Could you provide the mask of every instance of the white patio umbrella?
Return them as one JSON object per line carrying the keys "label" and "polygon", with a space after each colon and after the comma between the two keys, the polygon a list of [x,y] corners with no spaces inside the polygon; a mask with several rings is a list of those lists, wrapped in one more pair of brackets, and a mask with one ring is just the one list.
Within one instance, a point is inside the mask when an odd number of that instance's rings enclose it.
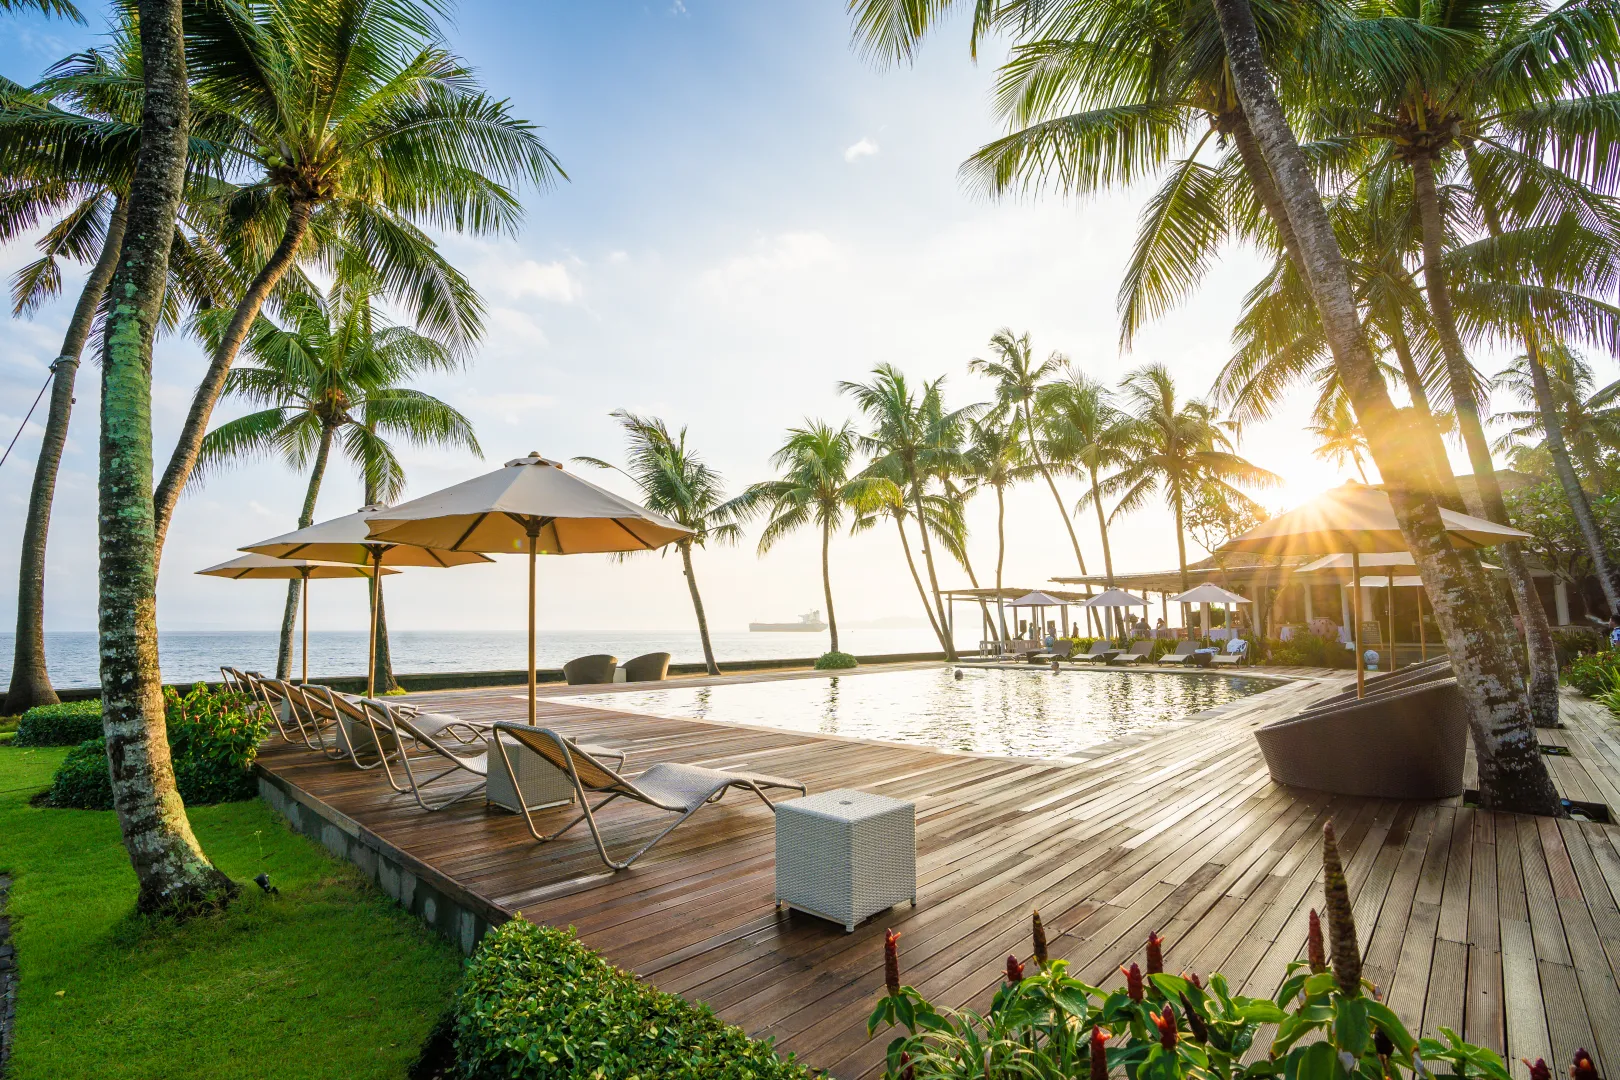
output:
{"label": "white patio umbrella", "polygon": [[1231,609],[1234,604],[1249,604],[1253,602],[1248,598],[1214,584],[1206,582],[1184,593],[1169,598],[1171,602],[1187,604],[1196,603],[1200,604],[1202,637],[1208,638],[1210,631],[1208,605],[1212,603],[1224,604],[1228,610],[1228,627],[1232,627]]}
{"label": "white patio umbrella", "polygon": [[[1087,608],[1114,609],[1114,628],[1123,625],[1123,616],[1117,609],[1139,606],[1145,608],[1151,608],[1150,602],[1120,589],[1112,588],[1087,599],[1080,605]],[[1120,634],[1121,639],[1126,635]]]}
{"label": "white patio umbrella", "polygon": [[[300,558],[381,567],[420,566],[444,568],[455,565],[494,561],[481,554],[433,549],[427,546],[369,539],[367,518],[389,509],[381,504],[372,504],[353,514],[323,522],[244,547],[239,549],[281,559]],[[371,591],[367,676],[367,696],[374,695],[380,581]]]}
{"label": "white patio umbrella", "polygon": [[[1388,495],[1380,489],[1351,481],[1327,492],[1300,507],[1269,520],[1224,544],[1216,553],[1240,551],[1277,555],[1298,554],[1350,554],[1351,558],[1356,665],[1358,698],[1364,695],[1364,673],[1360,627],[1360,558],[1364,555],[1408,551]],[[1488,547],[1510,541],[1530,539],[1529,534],[1513,528],[1441,508],[1440,515],[1455,548]]]}
{"label": "white patio umbrella", "polygon": [[[234,580],[249,579],[300,579],[303,583],[300,594],[302,628],[301,659],[301,682],[308,683],[308,644],[309,580],[316,578],[370,578],[375,570],[371,566],[302,559],[283,560],[260,554],[249,554],[195,572],[199,575],[220,577]],[[384,575],[399,573],[395,569],[383,568],[379,572]]]}
{"label": "white patio umbrella", "polygon": [[452,553],[505,552],[528,554],[528,721],[532,726],[536,718],[535,638],[536,558],[539,554],[603,553],[652,550],[694,534],[692,530],[564,470],[563,465],[535,453],[507,462],[503,468],[369,516],[373,541],[412,544]]}

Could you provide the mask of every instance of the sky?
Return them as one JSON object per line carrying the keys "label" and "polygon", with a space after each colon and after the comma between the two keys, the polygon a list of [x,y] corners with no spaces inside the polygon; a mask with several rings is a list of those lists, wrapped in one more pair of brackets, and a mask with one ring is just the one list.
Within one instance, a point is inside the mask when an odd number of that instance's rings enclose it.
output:
{"label": "sky", "polygon": [[[1204,395],[1229,352],[1240,299],[1264,266],[1253,252],[1229,250],[1192,301],[1151,326],[1122,355],[1114,297],[1147,193],[1137,188],[1077,202],[1050,194],[993,202],[963,189],[956,166],[1001,130],[988,102],[997,46],[969,58],[965,26],[944,27],[910,66],[881,70],[852,51],[842,0],[689,0],[501,3],[463,0],[446,37],[514,113],[537,124],[570,178],[551,192],[524,191],[525,224],[514,238],[441,237],[444,250],[484,294],[486,335],[466,371],[419,382],[472,417],[485,455],[402,448],[411,498],[498,467],[534,449],[556,460],[586,455],[622,462],[623,439],[609,413],[618,407],[663,418],[724,476],[733,492],[770,475],[768,460],[789,427],[811,416],[838,422],[855,414],[836,386],[890,362],[918,381],[944,375],[952,406],[990,400],[992,386],[967,370],[999,327],[1029,333],[1040,356],[1056,350],[1110,384],[1136,365],[1165,363],[1187,396]],[[193,572],[295,525],[305,481],[279,460],[265,460],[214,475],[182,501],[162,561],[158,615],[162,629],[270,629],[279,622],[284,586],[196,577]],[[693,615],[677,559],[651,555],[620,561],[597,555],[543,561],[540,624],[555,629],[689,629]],[[86,357],[55,503],[47,574],[47,630],[94,629],[97,365]],[[796,535],[758,558],[756,526],[741,546],[700,551],[695,563],[711,626],[729,630],[822,607],[817,535]],[[500,558],[494,566],[410,571],[388,580],[390,625],[410,629],[519,630],[524,623],[522,562]],[[922,615],[892,528],[834,540],[832,570],[841,623]],[[66,275],[64,298],[25,320],[0,321],[0,436],[9,440],[43,381],[84,274]],[[1245,429],[1241,452],[1284,477],[1285,487],[1259,495],[1273,511],[1294,505],[1349,475],[1311,455],[1305,390],[1271,421]],[[1004,582],[1034,588],[1077,568],[1050,492],[1032,483],[1009,494]],[[57,58],[100,41],[106,29],[94,13],[89,27],[0,15],[0,74],[27,84]],[[0,474],[0,618],[12,625],[20,533],[41,427],[38,413]],[[159,340],[154,365],[154,431],[160,472],[205,362],[196,345],[180,337]],[[1173,568],[1177,550],[1168,512],[1156,505],[1120,520],[1111,532],[1116,571]],[[987,494],[969,505],[970,559],[982,584],[994,581],[995,503]],[[363,628],[364,591],[331,589],[312,613],[313,629]],[[358,479],[342,465],[327,475],[316,520],[348,514],[362,503]],[[1094,517],[1077,523],[1088,569],[1102,568]],[[35,253],[20,242],[0,249],[0,274],[8,277]],[[633,495],[624,478],[579,467],[598,483]],[[942,587],[968,585],[960,567],[939,565]],[[248,410],[228,400],[214,413],[217,422]]]}

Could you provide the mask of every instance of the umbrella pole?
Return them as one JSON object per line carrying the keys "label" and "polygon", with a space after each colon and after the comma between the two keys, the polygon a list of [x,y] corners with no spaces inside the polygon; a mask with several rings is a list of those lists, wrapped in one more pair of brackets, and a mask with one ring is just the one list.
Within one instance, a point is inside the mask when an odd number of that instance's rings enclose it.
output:
{"label": "umbrella pole", "polygon": [[1360,565],[1358,552],[1352,552],[1352,605],[1353,637],[1355,654],[1357,699],[1364,698],[1364,674],[1361,629]]}
{"label": "umbrella pole", "polygon": [[370,630],[368,644],[368,662],[366,678],[367,697],[375,697],[375,675],[377,640],[380,578],[381,548],[373,545],[372,554],[372,578],[370,590],[371,601],[370,620]]}
{"label": "umbrella pole", "polygon": [[308,625],[309,603],[309,588],[310,574],[307,568],[301,571],[302,582],[301,586],[302,608],[302,674],[301,683],[308,685]]}
{"label": "umbrella pole", "polygon": [[1396,644],[1393,601],[1395,576],[1392,568],[1387,579],[1388,585],[1386,591],[1387,622],[1389,630],[1390,668],[1392,672],[1398,669],[1396,654]]}
{"label": "umbrella pole", "polygon": [[536,636],[536,560],[537,532],[532,530],[529,534],[528,599],[528,640],[527,663],[528,695],[528,723],[531,727],[536,725],[536,674],[535,670]]}

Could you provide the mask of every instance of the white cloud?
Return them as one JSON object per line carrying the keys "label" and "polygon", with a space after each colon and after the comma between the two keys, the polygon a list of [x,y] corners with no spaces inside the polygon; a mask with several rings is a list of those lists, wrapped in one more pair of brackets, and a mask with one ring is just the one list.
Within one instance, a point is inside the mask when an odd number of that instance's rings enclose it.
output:
{"label": "white cloud", "polygon": [[879,151],[879,145],[869,137],[862,137],[860,140],[846,148],[844,152],[845,161],[851,163],[862,157],[876,155]]}
{"label": "white cloud", "polygon": [[501,267],[499,271],[500,288],[508,295],[514,297],[532,297],[557,303],[570,304],[577,302],[581,295],[580,285],[563,262],[557,261],[542,263],[531,260],[523,260]]}
{"label": "white cloud", "polygon": [[680,16],[689,14],[688,10],[683,0],[674,0],[670,9],[670,15]]}
{"label": "white cloud", "polygon": [[461,396],[460,407],[467,412],[494,416],[508,424],[519,424],[530,414],[551,407],[555,401],[553,397],[545,394],[521,392],[492,394],[479,392]]}
{"label": "white cloud", "polygon": [[720,299],[734,294],[755,292],[772,279],[822,268],[840,261],[837,245],[823,233],[812,231],[794,231],[780,234],[758,243],[754,252],[733,257],[702,275],[702,286]]}

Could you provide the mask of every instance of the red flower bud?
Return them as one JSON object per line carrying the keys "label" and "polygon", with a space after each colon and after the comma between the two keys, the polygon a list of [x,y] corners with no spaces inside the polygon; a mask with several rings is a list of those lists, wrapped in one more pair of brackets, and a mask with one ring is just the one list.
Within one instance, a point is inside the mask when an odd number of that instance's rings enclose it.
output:
{"label": "red flower bud", "polygon": [[1309,914],[1309,926],[1307,940],[1307,957],[1310,970],[1314,974],[1328,971],[1325,946],[1321,924],[1317,911],[1313,908]]}
{"label": "red flower bud", "polygon": [[1106,1058],[1106,1037],[1102,1029],[1094,1027],[1091,1034],[1090,1043],[1090,1067],[1089,1080],[1108,1080],[1109,1071]]}
{"label": "red flower bud", "polygon": [[1177,1029],[1176,1016],[1171,1006],[1166,1004],[1161,1013],[1154,1013],[1150,1014],[1154,1024],[1160,1035],[1160,1044],[1164,1049],[1173,1051],[1177,1044]]}
{"label": "red flower bud", "polygon": [[1146,946],[1146,974],[1153,974],[1163,973],[1162,945],[1163,939],[1155,932],[1150,932]]}
{"label": "red flower bud", "polygon": [[1203,990],[1203,985],[1199,976],[1194,972],[1188,972],[1183,975],[1191,985]]}
{"label": "red flower bud", "polygon": [[885,933],[884,948],[885,983],[889,996],[895,996],[899,994],[901,985],[900,980],[897,942],[900,935],[889,928]]}
{"label": "red flower bud", "polygon": [[1574,1080],[1601,1080],[1590,1055],[1586,1049],[1582,1048],[1576,1051],[1574,1061],[1569,1070],[1570,1077]]}
{"label": "red flower bud", "polygon": [[902,1052],[900,1059],[900,1080],[915,1080],[915,1072],[908,1053]]}
{"label": "red flower bud", "polygon": [[1126,975],[1128,995],[1133,1002],[1141,1003],[1144,999],[1142,974],[1138,965],[1133,962],[1128,969],[1121,967],[1121,972]]}
{"label": "red flower bud", "polygon": [[1208,1042],[1208,1028],[1202,1017],[1185,994],[1178,995],[1184,1008],[1184,1013],[1190,1032],[1198,1042]]}
{"label": "red flower bud", "polygon": [[1530,1080],[1551,1080],[1551,1071],[1544,1059],[1538,1057],[1534,1063],[1525,1058],[1521,1059],[1528,1068]]}
{"label": "red flower bud", "polygon": [[1008,983],[1015,985],[1022,981],[1024,973],[1024,966],[1015,955],[1008,954],[1006,966],[1006,978]]}
{"label": "red flower bud", "polygon": [[1046,968],[1049,958],[1047,937],[1039,913],[1035,910],[1032,917],[1032,923],[1034,958],[1042,969]]}

